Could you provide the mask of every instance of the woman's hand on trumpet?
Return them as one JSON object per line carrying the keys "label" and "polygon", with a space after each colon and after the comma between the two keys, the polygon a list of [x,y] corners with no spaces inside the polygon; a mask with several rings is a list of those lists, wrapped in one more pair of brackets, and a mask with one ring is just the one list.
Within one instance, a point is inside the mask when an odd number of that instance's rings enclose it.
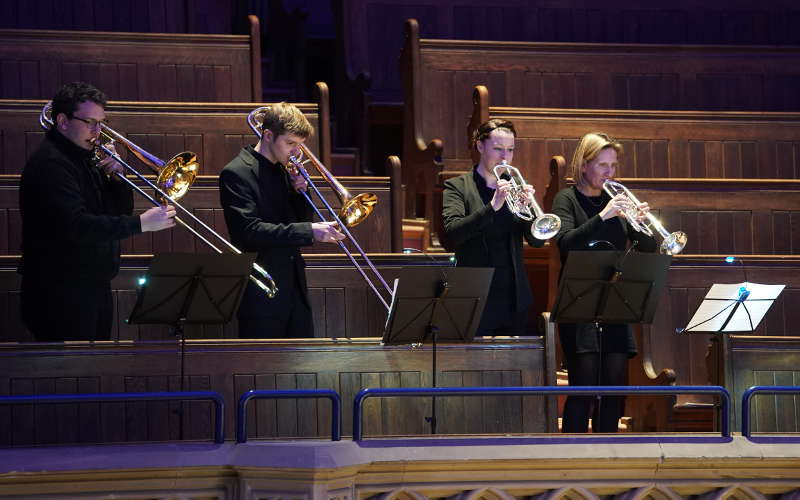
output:
{"label": "woman's hand on trumpet", "polygon": [[[626,217],[626,211],[631,207],[632,203],[631,199],[624,194],[619,194],[611,199],[599,214],[602,220],[607,220],[613,217],[620,216]],[[647,218],[647,214],[650,210],[648,203],[640,203],[636,215],[636,222],[642,222]]]}
{"label": "woman's hand on trumpet", "polygon": [[506,200],[508,194],[512,188],[512,184],[508,180],[502,179],[498,179],[496,188],[493,197],[490,202],[492,207],[494,211],[499,211],[502,207]]}
{"label": "woman's hand on trumpet", "polygon": [[315,241],[327,243],[335,243],[344,239],[345,239],[345,235],[340,231],[336,222],[318,222],[312,223],[312,228],[314,239]]}
{"label": "woman's hand on trumpet", "polygon": [[176,212],[174,207],[170,205],[162,206],[153,207],[147,210],[140,215],[141,228],[142,232],[158,231],[175,226],[175,219]]}

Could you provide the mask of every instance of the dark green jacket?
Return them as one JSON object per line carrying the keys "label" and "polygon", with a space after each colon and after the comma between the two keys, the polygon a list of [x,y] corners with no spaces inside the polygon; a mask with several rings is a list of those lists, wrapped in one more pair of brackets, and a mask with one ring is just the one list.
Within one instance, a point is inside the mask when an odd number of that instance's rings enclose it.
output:
{"label": "dark green jacket", "polygon": [[[485,237],[485,231],[493,223],[495,212],[489,204],[483,202],[473,176],[474,170],[463,175],[446,181],[443,196],[443,220],[445,232],[445,247],[456,254],[457,266],[470,267],[491,267],[488,246]],[[518,218],[515,231],[509,233],[511,255],[509,256],[514,270],[517,310],[529,307],[532,302],[532,295],[524,265],[522,243],[524,238],[532,247],[542,247],[544,242],[533,237],[530,230],[531,223]]]}

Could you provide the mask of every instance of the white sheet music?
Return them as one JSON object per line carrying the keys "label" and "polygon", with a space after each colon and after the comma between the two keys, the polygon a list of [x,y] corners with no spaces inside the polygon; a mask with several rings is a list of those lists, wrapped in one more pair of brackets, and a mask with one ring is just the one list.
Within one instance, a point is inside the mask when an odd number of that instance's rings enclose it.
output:
{"label": "white sheet music", "polygon": [[[751,331],[755,329],[786,285],[765,285],[745,282],[737,284],[714,284],[689,322],[685,331],[690,332],[709,331],[714,332],[721,331],[726,332]],[[750,292],[746,299],[737,307],[736,302],[740,295],[740,290],[743,287]],[[721,328],[734,312],[724,329]]]}

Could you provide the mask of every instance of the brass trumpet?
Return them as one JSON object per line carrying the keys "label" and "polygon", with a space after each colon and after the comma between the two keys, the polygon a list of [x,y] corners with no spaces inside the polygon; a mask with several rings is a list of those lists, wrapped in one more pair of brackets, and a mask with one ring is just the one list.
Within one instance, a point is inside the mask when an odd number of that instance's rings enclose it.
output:
{"label": "brass trumpet", "polygon": [[621,194],[625,196],[628,200],[623,215],[634,229],[647,235],[653,237],[654,235],[654,230],[661,236],[663,240],[660,246],[660,252],[668,255],[675,255],[681,252],[685,246],[688,240],[687,234],[681,231],[670,233],[666,230],[661,222],[651,213],[647,211],[646,218],[647,222],[639,222],[637,219],[640,214],[639,207],[641,203],[631,191],[621,183],[607,179],[603,182],[603,190],[613,198]]}
{"label": "brass trumpet", "polygon": [[[105,124],[101,124],[101,136],[95,144],[95,159],[101,159],[105,156],[111,157],[131,173],[155,191],[155,198],[149,195],[140,187],[120,172],[114,174],[156,206],[160,206],[169,203],[179,209],[195,223],[202,227],[229,249],[238,254],[243,253],[208,226],[191,212],[175,201],[187,193],[196,176],[199,166],[196,155],[190,152],[180,153],[167,162],[165,162],[144,150]],[[153,183],[121,158],[110,146],[118,141],[157,173],[157,182]],[[270,299],[277,295],[278,289],[273,279],[265,269],[254,262],[253,269],[261,278],[250,275],[249,279],[266,293]],[[48,131],[54,124],[52,116],[52,102],[48,102],[42,109],[39,119],[40,125]],[[174,219],[219,254],[224,252],[177,216]]]}

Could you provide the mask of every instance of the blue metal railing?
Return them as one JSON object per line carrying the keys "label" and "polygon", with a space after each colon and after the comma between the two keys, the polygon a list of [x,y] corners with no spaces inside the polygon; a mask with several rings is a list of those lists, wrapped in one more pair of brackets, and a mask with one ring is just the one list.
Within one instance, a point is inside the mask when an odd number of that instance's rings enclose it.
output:
{"label": "blue metal railing", "polygon": [[331,433],[331,437],[333,441],[337,441],[341,440],[341,398],[337,392],[329,389],[317,389],[315,390],[251,390],[243,394],[239,399],[237,410],[237,442],[243,443],[247,441],[246,424],[247,426],[246,409],[247,403],[253,399],[265,399],[326,398],[331,400],[332,406],[331,412],[332,416]]}
{"label": "blue metal railing", "polygon": [[721,437],[730,437],[729,421],[730,405],[730,393],[723,387],[717,386],[536,386],[529,387],[447,387],[425,388],[369,388],[361,390],[354,399],[353,414],[353,441],[362,441],[362,430],[361,425],[363,400],[372,397],[409,397],[432,396],[492,396],[497,395],[518,396],[541,395],[624,395],[628,394],[649,395],[678,394],[719,394],[721,401]]}
{"label": "blue metal railing", "polygon": [[753,386],[744,391],[742,398],[741,430],[742,436],[748,438],[751,436],[750,427],[750,402],[752,397],[757,394],[767,394],[771,395],[782,394],[800,394],[800,386]]}
{"label": "blue metal railing", "polygon": [[116,400],[134,401],[139,400],[177,400],[181,401],[194,400],[204,400],[213,401],[215,406],[215,427],[214,434],[216,443],[224,443],[224,401],[221,394],[211,391],[193,391],[189,392],[153,392],[131,393],[102,393],[80,394],[56,394],[13,396],[0,396],[0,404],[65,403],[88,402],[102,402]]}

